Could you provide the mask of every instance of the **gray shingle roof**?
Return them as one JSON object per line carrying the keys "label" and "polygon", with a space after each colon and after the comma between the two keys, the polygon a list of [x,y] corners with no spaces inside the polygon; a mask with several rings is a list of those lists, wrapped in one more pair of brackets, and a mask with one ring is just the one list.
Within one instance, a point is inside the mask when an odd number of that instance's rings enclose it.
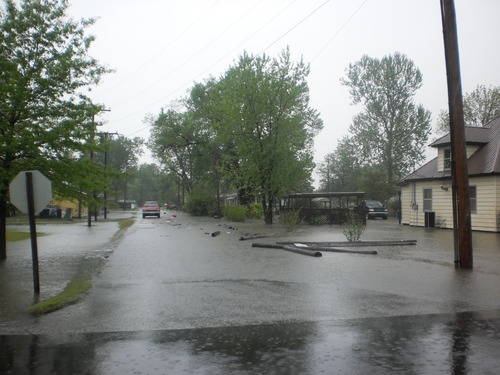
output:
{"label": "gray shingle roof", "polygon": [[[488,123],[486,127],[480,128],[475,128],[467,127],[465,132],[467,144],[477,144],[481,147],[474,153],[473,153],[467,161],[469,175],[500,174],[500,117],[497,118]],[[450,171],[437,171],[437,157],[430,161],[409,175],[404,178],[401,182],[403,184],[410,181],[449,178],[451,177]],[[435,147],[441,147],[450,143],[448,134],[432,143],[430,146]]]}
{"label": "gray shingle roof", "polygon": [[[488,143],[489,139],[488,135],[489,135],[489,127],[465,127],[465,136],[467,144],[484,144]],[[449,133],[436,140],[429,145],[432,147],[438,147],[450,144],[450,137]]]}

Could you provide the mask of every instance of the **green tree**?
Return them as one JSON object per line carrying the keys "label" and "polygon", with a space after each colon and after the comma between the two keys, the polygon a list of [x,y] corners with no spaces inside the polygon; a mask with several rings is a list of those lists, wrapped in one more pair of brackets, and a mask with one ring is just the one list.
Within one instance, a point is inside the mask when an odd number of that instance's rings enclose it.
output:
{"label": "green tree", "polygon": [[[0,15],[0,166],[0,258],[6,258],[5,226],[6,204],[8,197],[8,182],[22,169],[39,169],[51,179],[56,189],[75,195],[79,194],[83,170],[91,170],[89,163],[81,158],[93,145],[86,142],[93,127],[88,125],[90,117],[99,111],[99,106],[92,105],[82,89],[97,83],[106,69],[87,54],[94,37],[86,35],[85,28],[94,22],[90,19],[75,21],[66,16],[68,1],[46,0],[5,0]],[[96,181],[92,177],[86,181]],[[78,168],[73,167],[78,162]]]}
{"label": "green tree", "polygon": [[228,171],[232,166],[231,161],[235,160],[233,151],[234,149],[232,140],[222,137],[223,132],[221,130],[224,125],[225,103],[223,88],[221,82],[212,78],[204,83],[198,83],[194,85],[186,102],[186,107],[188,112],[192,113],[192,119],[200,130],[203,129],[203,143],[199,143],[198,148],[202,147],[204,151],[203,156],[204,160],[209,162],[209,168],[206,174],[205,185],[210,185],[215,192],[215,200],[216,214],[222,215],[221,205],[221,189],[225,182],[230,184]]}
{"label": "green tree", "polygon": [[206,155],[210,155],[207,149],[208,138],[206,128],[200,125],[200,122],[194,119],[192,112],[179,112],[172,110],[168,110],[159,114],[156,118],[150,120],[152,126],[149,146],[155,156],[165,167],[171,174],[176,176],[182,187],[188,194],[192,193],[195,189],[200,186],[205,179],[210,168],[210,159]]}
{"label": "green tree", "polygon": [[148,200],[155,200],[159,202],[176,202],[176,193],[175,178],[169,175],[158,166],[156,164],[148,163],[143,163],[138,166],[132,179],[133,181],[131,184],[129,191],[130,198],[135,200],[140,204],[141,204]]}
{"label": "green tree", "polygon": [[232,162],[238,165],[236,178],[240,178],[240,186],[246,183],[251,189],[255,190],[263,203],[265,222],[271,224],[273,220],[273,206],[276,199],[284,194],[309,184],[313,167],[312,155],[313,137],[322,127],[322,122],[317,111],[310,107],[308,86],[306,81],[309,71],[309,66],[300,61],[296,63],[291,60],[289,50],[284,50],[278,58],[273,59],[265,55],[259,56],[243,54],[235,65],[229,68],[223,78],[225,121],[220,130],[225,138],[233,140],[234,154],[238,159]]}
{"label": "green tree", "polygon": [[[483,85],[479,85],[472,91],[465,94],[463,99],[464,117],[465,126],[476,127],[481,127],[486,125],[492,120],[499,116],[500,116],[500,86],[488,87]],[[442,134],[449,132],[449,116],[447,110],[443,110],[438,114],[437,127],[437,131]]]}
{"label": "green tree", "polygon": [[320,190],[325,191],[358,191],[359,189],[357,182],[358,175],[361,169],[362,161],[358,159],[356,146],[351,138],[344,136],[339,142],[335,150],[325,156],[325,160],[320,164],[318,172],[320,177]]}
{"label": "green tree", "polygon": [[365,192],[368,198],[383,201],[391,197],[393,186],[386,183],[386,174],[383,166],[367,163],[357,157],[356,145],[353,139],[345,136],[341,140],[334,151],[325,157],[325,161],[321,163],[319,170],[320,182],[320,190],[325,191],[356,191]]}
{"label": "green tree", "polygon": [[362,111],[355,116],[349,130],[352,138],[358,147],[360,158],[368,165],[377,165],[383,167],[385,172],[385,182],[393,186],[406,174],[424,159],[424,149],[431,130],[430,119],[430,112],[421,105],[416,104],[414,98],[416,92],[422,85],[422,76],[419,70],[411,60],[403,54],[397,53],[379,59],[364,55],[358,62],[349,65],[346,76],[341,82],[349,88],[353,103],[362,105]]}
{"label": "green tree", "polygon": [[[108,154],[108,166],[111,173],[111,189],[114,191],[115,199],[118,200],[120,196],[125,202],[128,198],[128,188],[131,176],[135,176],[136,169],[138,165],[139,158],[143,151],[142,147],[144,143],[143,139],[139,137],[132,138],[128,138],[120,134],[118,137],[107,140],[107,143],[101,148],[107,148]],[[99,161],[103,162],[103,152],[99,156]]]}

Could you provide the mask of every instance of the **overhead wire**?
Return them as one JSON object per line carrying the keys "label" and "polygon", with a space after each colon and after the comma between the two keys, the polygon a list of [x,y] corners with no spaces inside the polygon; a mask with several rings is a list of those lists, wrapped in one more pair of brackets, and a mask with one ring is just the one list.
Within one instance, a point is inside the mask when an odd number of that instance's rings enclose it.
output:
{"label": "overhead wire", "polygon": [[331,42],[333,42],[340,33],[351,21],[369,0],[364,0],[355,10],[348,18],[335,32],[320,49],[314,56],[311,60],[310,62],[311,64],[324,52]]}
{"label": "overhead wire", "polygon": [[213,39],[190,55],[184,60],[179,64],[172,69],[168,71],[168,73],[160,78],[156,79],[141,90],[135,93],[131,96],[116,103],[113,105],[117,105],[121,103],[127,102],[131,99],[139,96],[145,93],[152,87],[157,86],[161,82],[168,78],[181,69],[195,57],[204,51],[213,44],[219,39],[230,29],[236,24],[242,20],[250,12],[266,0],[259,0],[254,3],[243,12],[235,21],[230,24],[220,33]]}
{"label": "overhead wire", "polygon": [[264,48],[264,51],[266,51],[280,40],[287,35],[297,27],[309,18],[325,5],[331,1],[332,0],[326,0],[300,20],[279,37]]}
{"label": "overhead wire", "polygon": [[[335,32],[320,49],[316,54],[311,61],[312,64],[326,49],[330,44],[351,21],[369,0],[364,0],[347,19]],[[310,12],[272,42],[265,47],[264,52],[270,48],[313,15],[332,0],[326,0]],[[193,82],[194,79],[190,79],[189,81],[179,86],[175,89],[171,91],[164,97],[154,102],[148,104],[148,107],[153,104],[163,101]],[[277,17],[281,12],[271,18],[266,25],[262,26],[248,37],[235,48],[237,48],[250,39],[259,32]],[[221,61],[231,53],[232,53],[234,49],[220,58],[212,65],[196,75],[195,78],[203,74]],[[129,137],[149,127],[149,124],[128,134]],[[142,109],[129,114],[121,119],[126,118],[142,110]],[[284,11],[292,4],[290,4],[281,10]]]}
{"label": "overhead wire", "polygon": [[[294,1],[288,2],[286,6],[282,8],[271,17],[262,25],[243,40],[236,46],[234,47],[227,53],[217,60],[212,64],[201,72],[196,75],[196,76],[170,92],[169,94],[152,103],[148,104],[148,108],[151,104],[155,104],[158,102],[163,101],[175,93],[179,91],[183,88],[191,84],[196,79],[210,70],[247,42],[260,32],[286,11],[289,8],[299,0],[292,0]],[[128,134],[128,136],[133,135],[149,127],[149,124],[143,127],[132,132]],[[143,110],[141,109],[130,114],[124,117],[124,118]]]}
{"label": "overhead wire", "polygon": [[197,17],[172,40],[162,47],[160,51],[149,58],[142,63],[132,71],[128,73],[116,84],[110,87],[103,88],[104,91],[109,91],[118,87],[127,81],[123,78],[136,74],[140,71],[146,66],[161,56],[179,41],[194,25],[198,24],[201,19],[206,16],[206,13],[214,8],[216,4],[220,2],[220,0],[214,0],[208,8],[201,10],[198,17]]}

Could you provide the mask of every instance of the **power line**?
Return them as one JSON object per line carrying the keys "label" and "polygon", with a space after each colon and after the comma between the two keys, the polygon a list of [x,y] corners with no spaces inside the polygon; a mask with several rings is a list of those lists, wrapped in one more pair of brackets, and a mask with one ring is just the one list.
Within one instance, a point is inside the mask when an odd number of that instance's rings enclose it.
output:
{"label": "power line", "polygon": [[327,0],[321,4],[308,14],[299,21],[299,22],[294,25],[279,37],[263,49],[266,51],[284,37],[309,18],[321,8],[325,5],[331,1],[332,0]]}
{"label": "power line", "polygon": [[[187,82],[172,91],[166,96],[152,103],[148,104],[148,108],[152,104],[156,104],[156,103],[164,100],[188,85],[189,85],[197,78],[213,68],[221,61],[231,54],[237,49],[239,49],[242,45],[250,40],[257,34],[269,25],[295,3],[299,0],[294,0],[286,4],[286,6],[282,8],[276,13],[265,23],[242,41],[235,47],[212,64]],[[128,134],[127,136],[133,135],[149,127],[149,124]],[[120,119],[120,120],[126,118],[135,113],[143,110],[134,111],[134,112]]]}
{"label": "power line", "polygon": [[369,0],[364,0],[358,7],[349,17],[336,31],[320,49],[316,55],[314,56],[310,62],[312,63],[325,51],[328,46],[340,33],[350,22],[368,1]]}
{"label": "power line", "polygon": [[213,39],[202,47],[187,57],[183,62],[176,66],[172,69],[165,75],[151,83],[141,90],[135,93],[128,98],[113,104],[117,105],[124,102],[127,102],[131,99],[141,95],[148,91],[151,87],[159,85],[157,84],[163,81],[169,77],[173,74],[181,69],[195,57],[204,51],[213,44],[219,39],[230,29],[248,15],[249,13],[266,0],[261,0],[256,2],[251,6],[246,9],[235,21],[230,24],[219,34]]}
{"label": "power line", "polygon": [[[137,73],[150,63],[156,59],[161,56],[171,47],[177,42],[195,25],[203,18],[206,16],[207,12],[211,10],[221,0],[214,0],[211,5],[204,10],[200,12],[199,16],[195,19],[180,33],[172,40],[168,43],[157,53],[153,55],[145,61],[139,65],[136,69],[126,75],[125,77],[136,74]],[[114,89],[122,85],[126,80],[122,78],[120,82],[110,87],[103,89],[107,91]]]}
{"label": "power line", "polygon": [[[332,0],[326,0],[310,12],[285,32],[266,47],[264,48],[264,52],[271,47],[288,34],[313,15],[324,6]],[[146,108],[159,102],[163,101],[192,83],[194,79],[203,74],[217,64],[233,51],[234,49],[222,57],[209,67],[198,74],[192,79],[184,83],[168,93],[165,97],[160,98],[160,99],[148,104]],[[349,23],[356,14],[358,13],[368,0],[364,0],[362,4],[354,11],[346,21],[323,46],[311,61],[312,62],[324,52],[327,47]],[[268,23],[261,27],[249,37],[239,44],[236,48],[250,39],[259,32],[290,6],[293,2],[285,7],[268,21]],[[128,134],[127,136],[133,135],[151,126],[148,124]],[[121,120],[143,110],[143,109],[132,112],[132,113],[120,119]]]}

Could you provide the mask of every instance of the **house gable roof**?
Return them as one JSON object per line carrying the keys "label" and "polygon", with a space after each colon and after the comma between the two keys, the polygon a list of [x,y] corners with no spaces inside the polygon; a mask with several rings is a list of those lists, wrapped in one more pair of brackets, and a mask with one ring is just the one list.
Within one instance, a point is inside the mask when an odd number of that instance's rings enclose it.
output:
{"label": "house gable roof", "polygon": [[[480,145],[488,143],[489,139],[488,135],[490,129],[487,127],[465,127],[465,140],[466,144],[478,144]],[[450,144],[450,135],[449,133],[436,140],[428,146],[432,147],[438,147],[448,145]]]}
{"label": "house gable roof", "polygon": [[[484,128],[475,128],[467,127],[465,132],[466,138],[466,143],[481,145],[479,149],[470,156],[467,161],[468,172],[470,176],[477,175],[496,174],[500,174],[500,116],[488,123]],[[403,179],[401,185],[411,181],[451,178],[451,171],[437,171],[437,159],[436,157]],[[438,147],[444,145],[449,144],[449,134],[432,143],[430,147]]]}

